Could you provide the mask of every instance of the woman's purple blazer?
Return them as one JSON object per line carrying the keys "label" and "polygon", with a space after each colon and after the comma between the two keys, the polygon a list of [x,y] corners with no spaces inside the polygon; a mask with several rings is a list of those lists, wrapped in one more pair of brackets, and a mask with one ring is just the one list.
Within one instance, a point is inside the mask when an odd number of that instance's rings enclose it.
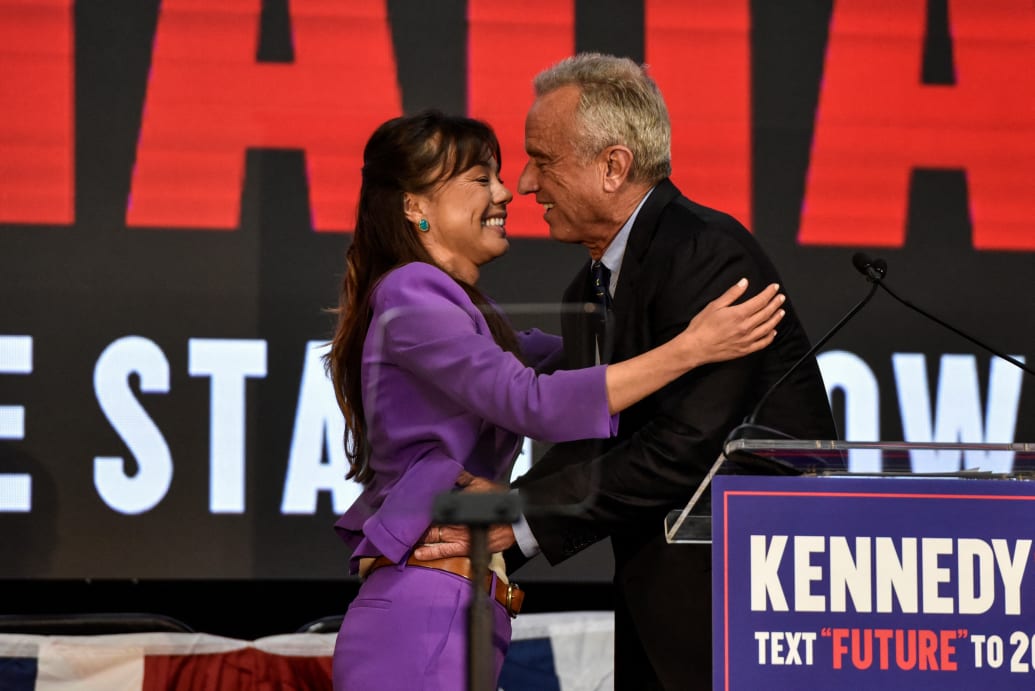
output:
{"label": "woman's purple blazer", "polygon": [[414,262],[393,270],[383,278],[373,293],[371,326],[364,346],[361,374],[373,479],[334,527],[352,551],[351,571],[356,573],[359,557],[384,555],[397,562],[408,556],[430,524],[434,497],[453,488],[461,470],[497,481],[509,467],[524,436],[549,442],[611,437],[617,430],[617,417],[609,414],[604,365],[539,375],[533,367],[559,353],[560,339],[535,330],[518,334],[526,365],[496,344],[481,311],[450,276],[430,264]]}

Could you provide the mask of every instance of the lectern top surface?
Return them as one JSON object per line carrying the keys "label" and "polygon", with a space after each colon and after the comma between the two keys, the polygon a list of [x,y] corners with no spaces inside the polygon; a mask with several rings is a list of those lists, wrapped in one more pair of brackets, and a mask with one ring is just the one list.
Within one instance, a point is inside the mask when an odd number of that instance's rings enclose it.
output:
{"label": "lectern top surface", "polygon": [[1035,480],[1035,443],[959,443],[887,441],[883,442],[854,442],[831,440],[807,440],[740,438],[727,441],[721,454],[685,506],[671,511],[665,518],[665,539],[671,543],[705,543],[711,541],[711,509],[708,489],[715,475],[777,475],[865,477],[941,477],[1016,480]]}
{"label": "lectern top surface", "polygon": [[[1035,476],[1035,443],[1022,442],[1006,443],[961,443],[889,441],[881,442],[855,442],[828,440],[735,439],[726,444],[724,450],[725,462],[719,472],[725,474],[766,474],[789,475],[812,474],[850,474],[960,476],[998,476],[1021,477]],[[930,463],[917,463],[920,458],[937,459]],[[922,467],[932,468],[927,473]]]}

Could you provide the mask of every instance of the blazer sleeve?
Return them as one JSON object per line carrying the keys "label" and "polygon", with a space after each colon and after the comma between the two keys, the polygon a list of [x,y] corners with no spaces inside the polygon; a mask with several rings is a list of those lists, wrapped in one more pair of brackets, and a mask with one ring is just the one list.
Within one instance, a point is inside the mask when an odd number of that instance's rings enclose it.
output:
{"label": "blazer sleeve", "polygon": [[563,361],[564,355],[562,339],[558,336],[543,332],[538,329],[532,329],[525,331],[519,332],[518,335],[522,356],[526,363],[540,373],[549,373],[555,371]]}
{"label": "blazer sleeve", "polygon": [[377,326],[385,351],[391,354],[393,364],[413,373],[463,410],[473,412],[492,424],[522,435],[553,442],[585,438],[607,438],[617,430],[617,417],[609,414],[604,365],[541,375],[501,348],[490,338],[483,318],[460,287],[446,275],[430,265],[411,264],[388,275],[375,295],[376,311],[383,315]]}

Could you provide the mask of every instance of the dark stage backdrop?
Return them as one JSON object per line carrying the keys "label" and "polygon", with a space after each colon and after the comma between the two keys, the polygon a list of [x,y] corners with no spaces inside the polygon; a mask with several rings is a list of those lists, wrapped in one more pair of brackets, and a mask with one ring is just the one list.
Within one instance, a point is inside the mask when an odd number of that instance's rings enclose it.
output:
{"label": "dark stage backdrop", "polygon": [[[379,121],[430,106],[486,118],[504,141],[504,179],[513,188],[524,161],[520,136],[533,73],[575,50],[613,51],[648,63],[669,99],[674,128],[674,180],[690,198],[737,214],[770,252],[814,340],[824,335],[870,288],[850,260],[859,251],[887,260],[889,286],[912,302],[1018,359],[1035,355],[1035,231],[1035,9],[1028,0],[878,0],[749,2],[730,0],[348,0],[0,1],[0,579],[345,580],[347,554],[330,527],[356,494],[343,477],[342,424],[318,357],[327,338],[355,205],[362,143]],[[881,294],[824,347],[820,360],[843,435],[851,440],[1035,441],[1035,385],[1024,372]],[[510,254],[484,269],[482,286],[510,311],[517,325],[557,329],[560,291],[585,257],[583,249],[550,241],[536,205],[523,197],[512,204]],[[607,581],[611,568],[605,544],[562,567],[526,566],[525,580]],[[918,468],[1009,468],[1012,459],[950,456],[917,459]]]}

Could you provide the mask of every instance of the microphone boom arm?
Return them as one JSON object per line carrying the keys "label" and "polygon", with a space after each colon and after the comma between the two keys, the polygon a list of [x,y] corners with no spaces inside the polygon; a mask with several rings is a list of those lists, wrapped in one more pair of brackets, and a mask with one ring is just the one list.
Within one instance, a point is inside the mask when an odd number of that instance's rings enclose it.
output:
{"label": "microphone boom arm", "polygon": [[876,281],[875,285],[879,286],[896,300],[907,307],[916,311],[924,316],[981,348],[1007,361],[1026,372],[1035,376],[1035,371],[1016,359],[999,351],[967,334],[901,297],[881,281]]}
{"label": "microphone boom arm", "polygon": [[[997,350],[907,301],[898,295],[884,283],[887,272],[887,263],[882,259],[872,258],[860,252],[852,257],[853,266],[873,285],[866,296],[858,303],[775,382],[758,400],[750,415],[727,435],[727,442],[737,433],[745,429],[762,429],[755,421],[764,405],[770,397],[800,365],[810,358],[860,310],[867,304],[880,287],[897,301],[983,349],[1012,364],[1027,373],[1035,375],[1035,370],[1016,359]],[[779,432],[774,429],[767,432]]]}
{"label": "microphone boom arm", "polygon": [[751,413],[737,429],[747,426],[754,426],[759,412],[770,396],[804,361],[811,357],[857,313],[871,300],[881,282],[880,280],[874,280],[868,293],[853,307],[822,337],[769,388],[758,401]]}

